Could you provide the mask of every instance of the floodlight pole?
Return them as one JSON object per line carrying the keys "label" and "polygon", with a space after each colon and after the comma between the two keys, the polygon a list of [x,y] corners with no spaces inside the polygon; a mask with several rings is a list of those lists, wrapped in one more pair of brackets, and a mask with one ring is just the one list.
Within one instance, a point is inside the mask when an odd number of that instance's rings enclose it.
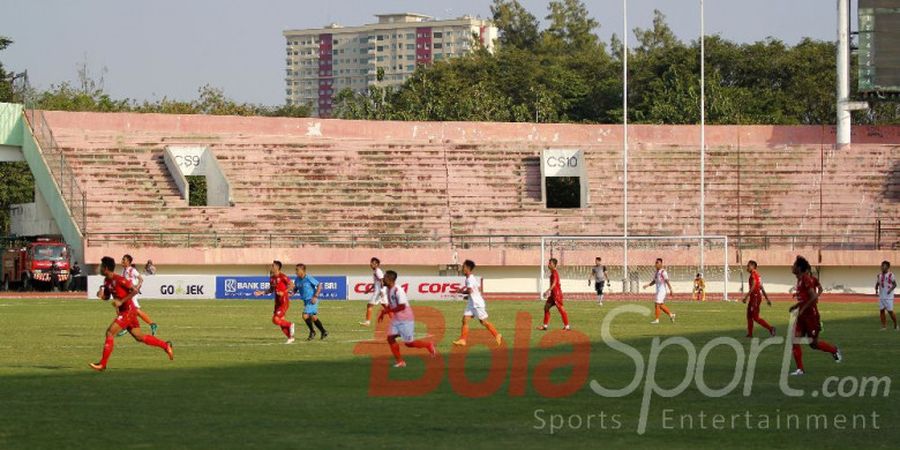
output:
{"label": "floodlight pole", "polygon": [[624,171],[623,176],[623,234],[624,238],[623,247],[623,293],[628,293],[628,223],[629,219],[628,214],[628,98],[627,94],[628,78],[628,34],[629,36],[627,17],[627,0],[623,0],[623,45],[622,49],[623,63],[623,167]]}
{"label": "floodlight pole", "polygon": [[837,144],[838,148],[851,144],[851,119],[850,110],[845,107],[849,99],[849,0],[837,0],[837,7],[837,39],[837,109]]}
{"label": "floodlight pole", "polygon": [[704,1],[700,0],[700,135],[700,224],[699,229],[701,238],[700,241],[700,273],[704,273],[704,251],[705,243],[703,239],[705,235],[705,153],[706,149],[705,138],[705,38]]}

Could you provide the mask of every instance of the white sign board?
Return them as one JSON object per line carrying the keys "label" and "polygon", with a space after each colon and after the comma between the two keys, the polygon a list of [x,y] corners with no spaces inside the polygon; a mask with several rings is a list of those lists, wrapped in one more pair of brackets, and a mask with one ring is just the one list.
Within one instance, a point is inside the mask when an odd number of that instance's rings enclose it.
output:
{"label": "white sign board", "polygon": [[[406,291],[410,300],[444,300],[463,299],[459,291],[464,285],[466,279],[462,276],[412,276],[408,277],[400,276],[397,281]],[[373,277],[348,277],[348,299],[353,300],[371,299],[373,287]],[[480,287],[483,281],[476,277]]]}
{"label": "white sign board", "polygon": [[[216,277],[212,275],[154,275],[152,276],[144,276],[144,280],[139,298],[160,299],[216,299]],[[88,276],[88,289],[87,294],[88,298],[95,298],[98,291],[103,282],[103,277],[98,275]]]}
{"label": "white sign board", "polygon": [[542,153],[542,172],[544,177],[579,177],[584,173],[585,163],[583,150],[575,149],[545,149]]}

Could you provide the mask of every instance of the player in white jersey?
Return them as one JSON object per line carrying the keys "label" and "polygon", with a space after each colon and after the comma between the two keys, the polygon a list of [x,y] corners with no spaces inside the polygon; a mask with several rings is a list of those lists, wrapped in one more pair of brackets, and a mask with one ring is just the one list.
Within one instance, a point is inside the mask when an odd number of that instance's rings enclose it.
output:
{"label": "player in white jersey", "polygon": [[883,261],[881,264],[881,273],[878,274],[876,281],[875,289],[876,293],[879,297],[880,309],[881,330],[886,330],[886,311],[893,321],[894,329],[899,331],[897,320],[893,307],[895,292],[897,285],[896,279],[894,275],[890,270],[890,261]]}
{"label": "player in white jersey", "polygon": [[426,348],[432,357],[436,357],[437,353],[434,343],[414,339],[415,322],[413,313],[405,291],[402,286],[397,285],[397,273],[389,269],[384,276],[384,282],[387,289],[388,304],[386,308],[382,310],[378,317],[380,323],[386,315],[391,316],[391,323],[387,338],[391,351],[395,358],[394,367],[398,368],[407,367],[400,353],[400,348],[397,338],[403,339],[405,346],[413,348]]}
{"label": "player in white jersey", "polygon": [[603,306],[604,292],[604,288],[608,279],[608,275],[606,266],[602,265],[602,257],[595,257],[595,265],[591,271],[591,275],[588,280],[589,287],[593,283],[597,295],[597,299],[599,306]]}
{"label": "player in white jersey", "polygon": [[[133,284],[138,293],[132,298],[132,302],[136,308],[138,317],[150,326],[151,335],[155,336],[157,334],[158,326],[142,308],[139,302],[143,277],[133,264],[133,257],[129,254],[125,254],[120,262],[123,266],[123,271],[122,276]],[[127,330],[122,330],[117,336],[121,336],[127,333]]]}
{"label": "player in white jersey", "polygon": [[464,286],[460,291],[467,299],[467,305],[462,318],[462,326],[460,338],[452,343],[459,346],[466,346],[469,331],[468,322],[472,317],[476,317],[480,322],[493,336],[498,346],[502,344],[502,336],[488,320],[488,316],[484,299],[480,292],[478,281],[473,273],[476,265],[473,260],[466,260],[463,264],[463,272],[466,278]]}
{"label": "player in white jersey", "polygon": [[669,310],[665,305],[665,301],[667,294],[672,295],[672,289],[667,272],[664,267],[662,258],[657,258],[655,264],[656,272],[653,280],[643,287],[647,288],[656,285],[655,312],[655,320],[650,324],[659,324],[659,319],[660,311],[664,312],[669,316],[670,320],[674,323],[676,315]]}
{"label": "player in white jersey", "polygon": [[359,323],[360,325],[369,326],[371,322],[372,309],[377,305],[381,305],[383,309],[387,307],[387,289],[384,285],[384,273],[380,266],[380,259],[374,256],[370,261],[370,267],[373,271],[373,288],[372,295],[367,305],[365,320]]}

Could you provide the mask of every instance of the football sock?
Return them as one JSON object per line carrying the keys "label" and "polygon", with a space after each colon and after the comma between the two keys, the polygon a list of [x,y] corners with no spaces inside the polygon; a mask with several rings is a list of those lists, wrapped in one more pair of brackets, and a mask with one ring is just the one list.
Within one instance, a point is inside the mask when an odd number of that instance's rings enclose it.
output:
{"label": "football sock", "polygon": [[755,321],[763,327],[770,332],[771,332],[773,327],[765,320],[757,316],[757,317],[754,318]]}
{"label": "football sock", "polygon": [[304,319],[304,320],[310,332],[310,333],[314,333],[312,319],[308,317]]}
{"label": "football sock", "polygon": [[797,344],[792,344],[792,353],[798,369],[804,370],[802,359],[802,351],[801,347]]}
{"label": "football sock", "polygon": [[671,311],[663,304],[661,304],[660,306],[659,304],[659,309],[660,309],[664,312],[669,316],[671,317],[672,315]]}
{"label": "football sock", "polygon": [[396,362],[400,362],[403,361],[402,357],[400,353],[400,348],[399,343],[395,342],[397,341],[393,341],[389,343],[391,351],[395,358]]}
{"label": "football sock", "polygon": [[560,305],[560,306],[557,307],[560,313],[564,326],[569,326],[569,322],[567,313],[565,309],[565,308]]}
{"label": "football sock", "polygon": [[429,348],[431,344],[430,342],[426,342],[421,340],[415,340],[404,344],[408,347],[415,348]]}
{"label": "football sock", "polygon": [[323,333],[326,333],[326,331],[323,325],[319,319],[317,318],[314,322],[315,326]]}
{"label": "football sock", "polygon": [[545,311],[544,314],[543,324],[545,327],[549,324],[550,318],[550,313],[549,311]]}
{"label": "football sock", "polygon": [[106,366],[114,347],[114,337],[107,336],[104,343],[102,357],[100,361],[100,366],[106,367]]}
{"label": "football sock", "polygon": [[484,321],[484,325],[492,335],[492,336],[496,337],[499,333],[493,325],[493,324],[487,321]]}
{"label": "football sock", "polygon": [[145,335],[143,338],[143,343],[150,346],[155,346],[163,349],[167,349],[167,343],[153,336]]}
{"label": "football sock", "polygon": [[833,345],[825,341],[821,340],[819,340],[817,344],[817,349],[828,353],[834,354],[837,352],[837,348]]}

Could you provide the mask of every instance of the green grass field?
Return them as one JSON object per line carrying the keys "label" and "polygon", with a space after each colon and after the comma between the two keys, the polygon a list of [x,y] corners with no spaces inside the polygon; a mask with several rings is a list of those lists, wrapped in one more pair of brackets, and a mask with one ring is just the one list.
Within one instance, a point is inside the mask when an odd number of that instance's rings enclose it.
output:
{"label": "green grass field", "polygon": [[[547,448],[596,446],[642,448],[896,448],[896,427],[900,414],[895,394],[861,395],[827,397],[821,387],[833,375],[847,391],[866,377],[894,377],[900,364],[900,332],[880,331],[875,304],[822,304],[825,327],[822,337],[841,346],[846,360],[838,365],[826,354],[804,347],[807,376],[789,379],[791,387],[807,391],[803,397],[788,397],[779,386],[784,345],[769,346],[758,355],[751,394],[743,395],[745,373],[735,390],[715,399],[702,394],[695,380],[674,398],[650,397],[645,433],[637,433],[645,383],[643,371],[636,391],[619,398],[596,395],[587,381],[575,382],[575,393],[558,398],[545,397],[549,383],[562,383],[578,370],[554,370],[548,379],[534,369],[574,353],[572,345],[541,348],[542,333],[533,329],[542,314],[540,302],[491,302],[488,306],[491,318],[506,338],[509,366],[522,361],[527,348],[528,372],[496,365],[502,386],[482,398],[463,397],[449,379],[460,379],[458,354],[441,373],[435,391],[412,397],[374,396],[369,392],[373,360],[353,348],[387,350],[387,344],[357,344],[374,338],[374,331],[357,325],[364,309],[363,302],[325,302],[320,315],[331,336],[326,340],[283,345],[283,335],[270,323],[271,301],[144,301],[144,307],[160,325],[160,338],[175,341],[176,361],[168,361],[161,350],[136,343],[128,336],[119,338],[107,372],[95,374],[86,364],[99,359],[105,330],[114,315],[109,305],[94,300],[0,300],[0,448],[242,448],[311,447]],[[684,336],[699,349],[719,336],[737,338],[743,351],[721,344],[706,355],[702,380],[712,389],[724,388],[735,376],[736,353],[749,353],[750,343],[745,337],[744,306],[738,303],[671,304],[679,323],[648,324],[649,317],[623,313],[612,322],[612,337],[637,349],[643,362],[649,362],[653,337]],[[646,303],[608,303],[601,308],[590,302],[570,302],[568,307],[574,328],[590,337],[588,380],[596,379],[608,388],[625,388],[635,375],[635,361],[601,340],[601,321],[621,305],[653,306]],[[417,334],[444,335],[437,348],[448,362],[464,303],[414,302],[414,307],[436,307],[446,320],[446,330],[417,328]],[[656,383],[672,389],[684,378],[689,354],[679,346],[662,349],[656,367]],[[484,380],[491,366],[491,353],[487,346],[472,346],[465,362],[465,376],[473,383]],[[410,367],[390,370],[391,380],[414,380],[426,373],[421,351],[402,348]],[[782,335],[788,320],[786,302],[762,310]],[[510,394],[510,379],[518,386],[525,380],[524,396]],[[527,327],[516,327],[519,312],[532,314]],[[788,415],[797,415],[798,429],[787,429]],[[715,414],[725,416],[722,428],[713,424]],[[298,319],[300,308],[293,306],[288,318]],[[759,430],[764,415],[769,419],[768,430]],[[559,316],[554,312],[551,327],[559,329]],[[305,337],[305,324],[298,323],[298,336]]]}

